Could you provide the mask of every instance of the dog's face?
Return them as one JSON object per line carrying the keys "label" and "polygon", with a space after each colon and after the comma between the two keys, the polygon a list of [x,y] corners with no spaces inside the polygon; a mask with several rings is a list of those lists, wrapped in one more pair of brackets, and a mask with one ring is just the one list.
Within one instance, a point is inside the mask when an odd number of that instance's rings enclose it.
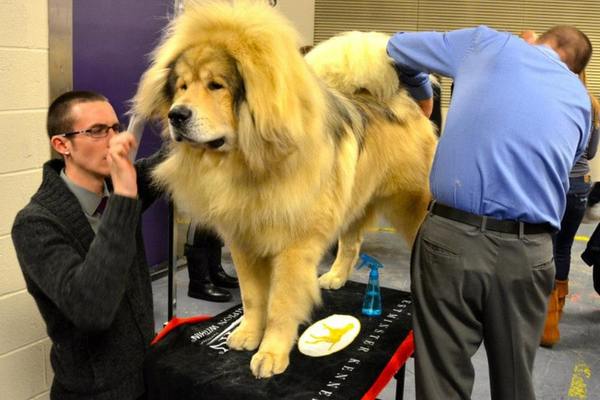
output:
{"label": "dog's face", "polygon": [[221,152],[228,152],[237,146],[237,114],[240,103],[244,100],[244,85],[234,59],[224,51],[210,46],[195,46],[187,49],[172,63],[165,89],[167,98],[171,99],[168,115],[169,132],[173,140]]}
{"label": "dog's face", "polygon": [[[308,148],[307,142],[321,139],[317,134],[321,109],[320,86],[297,50],[298,36],[290,22],[260,2],[242,2],[234,9],[226,2],[214,3],[209,6],[189,9],[173,21],[162,42],[154,51],[152,64],[143,75],[134,100],[133,113],[142,119],[160,118],[173,141],[172,154],[188,154],[189,150],[212,156],[224,155],[226,159],[243,163],[246,171],[255,176],[265,174],[299,150]],[[246,13],[256,14],[256,18],[246,22]]]}

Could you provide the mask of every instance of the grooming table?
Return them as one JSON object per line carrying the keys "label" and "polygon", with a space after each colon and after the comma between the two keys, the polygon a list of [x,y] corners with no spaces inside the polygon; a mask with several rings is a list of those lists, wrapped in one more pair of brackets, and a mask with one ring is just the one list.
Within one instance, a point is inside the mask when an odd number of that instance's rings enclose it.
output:
{"label": "grooming table", "polygon": [[[251,373],[249,366],[254,351],[229,351],[226,345],[227,336],[239,324],[242,313],[241,305],[235,306],[214,317],[174,318],[159,334],[154,341],[145,363],[148,400],[221,400],[225,399],[262,400],[284,399],[333,400],[374,399],[395,374],[397,378],[396,398],[401,400],[404,383],[404,364],[413,351],[411,324],[411,299],[409,293],[381,287],[383,307],[382,317],[367,317],[360,314],[365,287],[362,283],[348,282],[344,288],[336,291],[322,291],[323,303],[313,314],[313,322],[333,314],[350,314],[361,321],[361,331],[358,337],[346,348],[329,356],[317,358],[307,357],[294,348],[290,356],[290,365],[284,373],[268,379],[256,379]],[[299,334],[307,327],[302,325]]]}

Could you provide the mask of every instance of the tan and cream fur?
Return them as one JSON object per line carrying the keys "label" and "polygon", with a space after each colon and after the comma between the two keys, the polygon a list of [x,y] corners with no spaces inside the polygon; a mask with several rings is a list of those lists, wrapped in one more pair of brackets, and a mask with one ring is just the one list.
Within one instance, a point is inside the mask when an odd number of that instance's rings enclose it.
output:
{"label": "tan and cream fur", "polygon": [[[201,5],[187,4],[185,12],[173,22],[153,55],[153,62],[142,78],[134,103],[134,112],[142,118],[161,118],[172,141],[169,156],[154,171],[155,180],[168,190],[177,206],[195,219],[219,232],[230,249],[240,282],[244,313],[243,321],[227,340],[231,349],[258,350],[251,360],[251,370],[256,377],[268,377],[285,371],[300,323],[309,319],[312,307],[321,300],[316,268],[329,243],[340,237],[340,251],[328,278],[320,282],[326,287],[341,287],[358,253],[364,228],[377,212],[382,212],[411,243],[429,202],[428,172],[436,143],[430,123],[402,89],[381,97],[373,87],[399,84],[396,76],[391,75],[392,83],[374,78],[377,83],[338,92],[316,74],[298,52],[298,35],[289,22],[273,9],[261,3],[241,2]],[[393,66],[383,53],[385,67],[393,71]],[[361,59],[365,67],[376,60]]]}

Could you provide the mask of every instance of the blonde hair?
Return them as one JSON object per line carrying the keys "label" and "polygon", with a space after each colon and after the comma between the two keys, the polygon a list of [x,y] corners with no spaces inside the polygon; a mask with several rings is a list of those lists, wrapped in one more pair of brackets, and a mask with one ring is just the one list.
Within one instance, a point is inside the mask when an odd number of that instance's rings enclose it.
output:
{"label": "blonde hair", "polygon": [[600,103],[596,97],[590,93],[587,85],[587,81],[585,69],[579,73],[580,79],[583,83],[587,90],[590,98],[592,109],[592,124],[595,128],[599,128],[600,126],[599,113],[600,115]]}

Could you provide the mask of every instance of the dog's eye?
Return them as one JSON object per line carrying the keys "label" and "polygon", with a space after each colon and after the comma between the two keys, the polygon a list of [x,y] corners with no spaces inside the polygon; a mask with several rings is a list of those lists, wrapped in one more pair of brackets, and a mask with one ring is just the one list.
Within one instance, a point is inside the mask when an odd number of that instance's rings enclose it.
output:
{"label": "dog's eye", "polygon": [[187,86],[185,83],[181,85],[180,89],[185,91],[186,89],[187,91]]}
{"label": "dog's eye", "polygon": [[208,89],[212,91],[216,90],[223,89],[224,86],[218,83],[213,81],[208,84]]}

